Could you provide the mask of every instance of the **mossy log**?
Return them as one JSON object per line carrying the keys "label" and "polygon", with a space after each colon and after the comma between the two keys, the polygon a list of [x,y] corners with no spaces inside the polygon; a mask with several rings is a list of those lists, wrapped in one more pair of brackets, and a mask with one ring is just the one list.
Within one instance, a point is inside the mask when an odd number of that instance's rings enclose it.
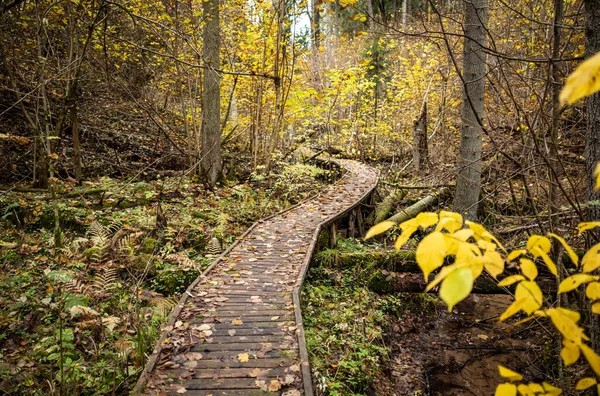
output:
{"label": "mossy log", "polygon": [[375,211],[375,224],[379,223],[385,220],[389,215],[398,203],[407,195],[407,191],[403,189],[394,189],[380,204],[376,206]]}
{"label": "mossy log", "polygon": [[[428,284],[424,281],[421,269],[416,262],[414,251],[375,251],[353,252],[340,252],[334,249],[327,249],[317,253],[314,260],[317,265],[344,272],[357,283],[368,287],[373,291],[379,293],[414,292],[423,292]],[[497,287],[496,281],[482,274],[475,282],[473,292],[484,294],[506,294],[508,289]],[[554,278],[542,276],[537,280],[544,293],[556,293],[556,286]],[[430,275],[429,281],[434,280],[436,273]],[[507,288],[514,292],[514,286]]]}
{"label": "mossy log", "polygon": [[397,223],[401,223],[410,219],[416,216],[420,213],[427,210],[436,204],[441,200],[448,198],[451,194],[450,188],[441,188],[438,193],[428,196],[420,200],[411,206],[407,208],[402,210],[396,214],[387,219],[388,221],[392,221]]}

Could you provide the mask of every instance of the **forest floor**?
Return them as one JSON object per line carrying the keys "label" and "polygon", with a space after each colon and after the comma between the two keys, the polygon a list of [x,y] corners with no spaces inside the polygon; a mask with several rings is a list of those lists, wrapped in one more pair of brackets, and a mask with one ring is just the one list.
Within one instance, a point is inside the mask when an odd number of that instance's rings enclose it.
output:
{"label": "forest floor", "polygon": [[141,172],[121,178],[104,177],[87,181],[80,188],[66,182],[55,182],[56,196],[18,184],[4,185],[0,196],[0,391],[12,394],[127,394],[135,383],[148,353],[152,351],[165,319],[177,298],[222,249],[232,242],[255,221],[287,207],[313,194],[329,183],[332,172],[302,162],[277,164],[270,176],[254,172],[242,180],[228,180],[213,190],[206,188],[193,177],[161,171]]}

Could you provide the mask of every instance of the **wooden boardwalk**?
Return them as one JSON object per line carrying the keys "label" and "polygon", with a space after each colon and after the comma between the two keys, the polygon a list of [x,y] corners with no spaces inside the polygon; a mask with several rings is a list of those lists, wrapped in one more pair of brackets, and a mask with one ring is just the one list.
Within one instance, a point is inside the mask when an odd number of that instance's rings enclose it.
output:
{"label": "wooden boardwalk", "polygon": [[220,256],[188,289],[171,315],[167,326],[136,387],[138,391],[145,387],[142,394],[155,395],[258,395],[267,393],[286,395],[313,395],[299,301],[299,292],[321,228],[353,209],[373,191],[378,181],[377,171],[356,161],[338,159],[337,163],[347,170],[345,177],[315,197],[283,212],[254,224],[237,242]]}

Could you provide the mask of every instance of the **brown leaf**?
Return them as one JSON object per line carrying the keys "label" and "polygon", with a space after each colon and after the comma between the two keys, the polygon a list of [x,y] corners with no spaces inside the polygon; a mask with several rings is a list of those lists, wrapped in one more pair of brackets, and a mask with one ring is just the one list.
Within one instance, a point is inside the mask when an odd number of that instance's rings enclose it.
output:
{"label": "brown leaf", "polygon": [[282,385],[280,381],[276,380],[272,380],[269,385],[268,387],[268,391],[271,392],[276,392],[281,389]]}

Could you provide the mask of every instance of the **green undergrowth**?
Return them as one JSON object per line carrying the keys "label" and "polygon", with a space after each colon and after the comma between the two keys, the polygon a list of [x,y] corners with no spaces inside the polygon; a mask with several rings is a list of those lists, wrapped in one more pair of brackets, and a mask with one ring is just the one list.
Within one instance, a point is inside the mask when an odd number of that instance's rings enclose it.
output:
{"label": "green undergrowth", "polygon": [[[0,390],[11,394],[41,394],[53,393],[67,395],[129,394],[159,335],[161,326],[180,295],[220,251],[214,240],[222,243],[223,248],[232,243],[254,221],[283,209],[313,194],[327,183],[326,171],[313,166],[293,164],[281,166],[281,172],[268,177],[254,173],[247,182],[229,181],[211,191],[192,178],[182,176],[151,181],[132,181],[104,178],[76,187],[55,180],[56,199],[44,191],[19,192],[15,189],[0,195]],[[59,228],[55,229],[56,213],[59,220]],[[297,168],[301,169],[301,176],[294,175]]]}
{"label": "green undergrowth", "polygon": [[[373,275],[379,273],[386,264],[369,254],[382,248],[363,244],[354,239],[340,239],[337,249],[325,249],[318,252],[311,264],[306,285],[303,290],[303,318],[314,384],[319,393],[327,395],[362,395],[373,394],[373,387],[377,379],[387,375],[386,368],[390,350],[385,341],[388,334],[388,325],[391,320],[401,320],[403,315],[416,312],[435,312],[437,300],[426,294],[376,293],[370,285]],[[364,254],[363,262],[353,260],[347,263],[335,255]]]}

